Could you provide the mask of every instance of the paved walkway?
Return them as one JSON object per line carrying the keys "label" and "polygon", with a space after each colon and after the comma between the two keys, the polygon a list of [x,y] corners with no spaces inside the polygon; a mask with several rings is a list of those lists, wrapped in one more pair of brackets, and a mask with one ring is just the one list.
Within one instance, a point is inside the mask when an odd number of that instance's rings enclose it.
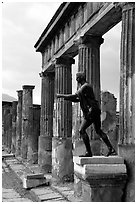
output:
{"label": "paved walkway", "polygon": [[[74,196],[74,194],[73,183],[55,184],[51,182],[51,178],[52,179],[50,174],[46,174],[46,179],[52,184],[48,186],[44,185],[27,190],[28,191],[36,198],[37,202],[81,202],[81,200],[76,199]],[[4,161],[5,165],[9,165],[7,166],[12,169],[18,177],[22,180],[25,174],[39,173],[39,170],[38,165],[30,165],[26,163],[22,163],[20,159],[18,158],[13,157],[11,153],[11,158],[10,155],[4,158]],[[16,202],[14,201],[21,202],[34,202],[34,201],[27,199],[26,200],[22,198],[21,197],[17,192],[12,189],[3,189],[2,194],[3,203],[8,198],[7,195],[9,195],[9,202],[11,201]],[[4,150],[2,155],[7,154]],[[11,200],[11,196],[12,194],[12,198]]]}

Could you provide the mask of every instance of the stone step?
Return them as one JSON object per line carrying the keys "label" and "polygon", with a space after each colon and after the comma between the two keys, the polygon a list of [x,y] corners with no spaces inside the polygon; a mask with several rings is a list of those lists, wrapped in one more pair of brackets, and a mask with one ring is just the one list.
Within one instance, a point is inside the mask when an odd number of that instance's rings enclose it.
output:
{"label": "stone step", "polygon": [[82,166],[86,164],[124,164],[124,159],[122,157],[118,156],[108,156],[110,157],[100,156],[86,157],[82,157],[74,156],[73,158],[73,162],[79,165],[83,165]]}
{"label": "stone step", "polygon": [[74,169],[75,173],[77,173],[81,175],[82,175],[83,178],[89,177],[97,175],[107,175],[126,174],[126,165],[124,164],[86,164],[83,166],[77,165],[79,164],[74,163]]}

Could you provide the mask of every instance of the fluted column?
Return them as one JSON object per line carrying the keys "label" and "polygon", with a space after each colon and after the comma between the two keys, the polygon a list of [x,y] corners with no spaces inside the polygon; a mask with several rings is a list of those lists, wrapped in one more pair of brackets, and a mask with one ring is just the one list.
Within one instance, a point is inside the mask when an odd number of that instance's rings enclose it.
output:
{"label": "fluted column", "polygon": [[32,134],[31,129],[32,131],[32,111],[29,110],[31,110],[30,107],[32,107],[33,104],[32,91],[33,90],[35,86],[25,85],[23,87],[23,94],[22,111],[22,136],[21,151],[21,155],[22,159],[27,159],[28,145],[28,140],[29,134]]}
{"label": "fluted column", "polygon": [[17,106],[18,102],[17,101],[13,101],[12,104],[12,140],[11,149],[12,153],[15,153],[16,149],[16,124],[17,110]]}
{"label": "fluted column", "polygon": [[40,75],[42,80],[41,99],[41,108],[40,127],[39,148],[38,149],[38,162],[42,171],[46,173],[47,172],[51,172],[52,164],[52,146],[53,128],[53,116],[54,98],[54,73],[50,72],[41,72]]}
{"label": "fluted column", "polygon": [[123,157],[125,161],[128,171],[128,180],[124,194],[125,194],[124,199],[125,202],[131,202],[135,200],[135,4],[134,2],[130,2],[122,3],[121,1],[120,5],[122,9],[122,21],[121,44],[121,55],[120,60],[121,58],[120,79],[120,122],[119,129],[120,127],[119,136],[119,142],[118,151],[119,155]]}
{"label": "fluted column", "polygon": [[126,2],[122,8],[122,23],[121,44],[121,61],[120,80],[120,139],[119,143],[122,144],[134,144],[135,140],[135,5],[134,3],[130,3],[128,2],[127,4]]}
{"label": "fluted column", "polygon": [[[54,122],[54,132],[52,152],[52,173],[55,178],[61,181],[67,179],[65,178],[71,179],[73,174],[73,170],[72,151],[72,103],[63,99],[59,99],[55,98],[54,107],[54,115],[55,113]],[[71,66],[73,62],[74,64],[74,59],[65,57],[65,58],[61,57],[61,58],[56,59],[55,66],[55,95],[56,93],[65,94],[71,94],[72,92],[72,83]]]}
{"label": "fluted column", "polygon": [[[100,36],[96,36],[86,35],[84,36],[79,38],[79,40],[75,41],[76,45],[78,45],[78,71],[82,71],[86,73],[86,79],[92,86],[95,94],[96,100],[98,100],[99,104],[100,104],[101,99],[100,98],[100,45],[103,43],[104,39]],[[88,135],[95,141],[92,141],[92,150],[93,154],[98,155],[100,154],[100,145],[99,136],[95,133],[94,128],[90,127],[92,128],[88,128]],[[81,117],[79,105],[78,104],[78,121],[82,121],[81,120],[79,117],[80,116]],[[78,124],[77,127],[79,129],[80,124]],[[82,145],[80,149],[83,149]]]}
{"label": "fluted column", "polygon": [[86,35],[82,37],[76,42],[78,45],[79,50],[78,67],[78,71],[84,71],[86,74],[86,78],[87,80],[93,87],[94,92],[97,100],[100,102],[100,46],[103,42],[105,40],[101,37],[95,36]]}
{"label": "fluted column", "polygon": [[18,97],[17,113],[16,128],[16,150],[15,154],[16,156],[20,156],[21,154],[21,147],[22,131],[22,102],[23,90],[19,90],[17,91]]}
{"label": "fluted column", "polygon": [[4,105],[2,108],[3,112],[2,115],[3,127],[3,131],[2,144],[6,146],[7,146],[7,116],[9,112],[10,114],[10,109],[12,108],[8,105]]}

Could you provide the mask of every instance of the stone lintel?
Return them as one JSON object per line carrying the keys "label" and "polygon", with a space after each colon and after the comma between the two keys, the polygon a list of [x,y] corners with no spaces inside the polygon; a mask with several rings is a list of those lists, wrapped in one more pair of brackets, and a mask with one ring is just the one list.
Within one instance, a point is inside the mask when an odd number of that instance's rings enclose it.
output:
{"label": "stone lintel", "polygon": [[73,158],[73,162],[80,165],[91,164],[124,164],[124,159],[122,157],[118,156],[108,156],[110,157],[101,156],[85,157],[80,157],[74,156]]}
{"label": "stone lintel", "polygon": [[33,85],[23,85],[22,88],[25,89],[34,89],[36,87]]}

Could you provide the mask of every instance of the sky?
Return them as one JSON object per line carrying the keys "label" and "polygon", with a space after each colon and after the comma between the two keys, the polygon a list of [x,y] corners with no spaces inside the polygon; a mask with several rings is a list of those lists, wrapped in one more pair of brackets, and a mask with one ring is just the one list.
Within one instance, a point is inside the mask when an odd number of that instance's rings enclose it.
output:
{"label": "sky", "polygon": [[[39,75],[41,71],[42,59],[41,54],[36,52],[34,46],[37,41],[58,8],[62,2],[61,1],[55,2],[42,2],[40,3],[31,1],[29,2],[8,1],[4,0],[2,4],[2,92],[11,95],[17,99],[17,92],[15,91],[22,89],[22,85],[35,85],[35,89],[33,91],[33,104],[41,104],[41,79]],[[109,91],[114,94],[117,99],[119,104],[119,90],[120,68],[120,43],[121,23],[117,25],[103,36],[104,42],[101,46],[100,50],[101,52],[101,64],[100,62],[101,70],[101,90],[105,91]],[[73,92],[77,91],[76,90],[75,74],[77,70],[78,57],[76,57],[76,62],[73,66]]]}

